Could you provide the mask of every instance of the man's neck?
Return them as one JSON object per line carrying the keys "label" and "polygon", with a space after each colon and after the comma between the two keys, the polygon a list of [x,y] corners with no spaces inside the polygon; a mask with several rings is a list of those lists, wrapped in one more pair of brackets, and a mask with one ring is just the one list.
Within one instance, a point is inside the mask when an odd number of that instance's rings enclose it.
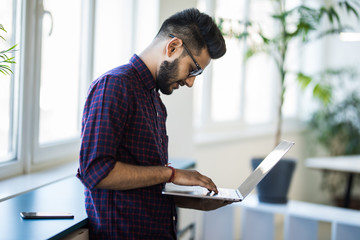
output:
{"label": "man's neck", "polygon": [[147,48],[138,55],[140,58],[148,68],[150,71],[154,79],[158,78],[157,77],[157,73],[162,60],[164,48],[163,44],[161,44],[161,42],[154,40]]}

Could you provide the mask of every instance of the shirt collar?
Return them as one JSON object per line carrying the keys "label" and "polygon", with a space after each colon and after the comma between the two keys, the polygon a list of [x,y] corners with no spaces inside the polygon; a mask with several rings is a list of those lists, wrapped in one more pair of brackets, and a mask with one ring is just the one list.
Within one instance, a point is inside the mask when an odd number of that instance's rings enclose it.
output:
{"label": "shirt collar", "polygon": [[155,80],[152,75],[150,71],[143,61],[135,54],[134,54],[130,60],[130,62],[134,68],[135,68],[139,75],[141,80],[145,86],[146,88],[150,90],[155,89],[156,85]]}

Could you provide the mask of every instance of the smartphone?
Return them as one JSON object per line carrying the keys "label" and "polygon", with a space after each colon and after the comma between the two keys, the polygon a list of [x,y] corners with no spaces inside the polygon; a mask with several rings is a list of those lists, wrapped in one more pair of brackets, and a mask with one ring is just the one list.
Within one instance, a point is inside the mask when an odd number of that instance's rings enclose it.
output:
{"label": "smartphone", "polygon": [[21,212],[20,215],[22,218],[27,219],[73,219],[74,217],[74,215],[70,213],[48,212]]}

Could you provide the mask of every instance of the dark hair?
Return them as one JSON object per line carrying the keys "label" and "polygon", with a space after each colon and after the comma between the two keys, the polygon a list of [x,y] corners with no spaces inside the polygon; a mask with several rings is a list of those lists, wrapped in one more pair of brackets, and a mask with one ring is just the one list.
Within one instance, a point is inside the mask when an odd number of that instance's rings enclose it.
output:
{"label": "dark hair", "polygon": [[208,14],[202,13],[197,9],[191,8],[176,13],[165,20],[160,29],[156,37],[167,37],[170,33],[183,40],[190,49],[195,52],[195,55],[200,55],[201,49],[207,47],[209,54],[212,59],[216,59],[221,57],[226,53],[226,48],[225,41],[219,29],[213,20]]}

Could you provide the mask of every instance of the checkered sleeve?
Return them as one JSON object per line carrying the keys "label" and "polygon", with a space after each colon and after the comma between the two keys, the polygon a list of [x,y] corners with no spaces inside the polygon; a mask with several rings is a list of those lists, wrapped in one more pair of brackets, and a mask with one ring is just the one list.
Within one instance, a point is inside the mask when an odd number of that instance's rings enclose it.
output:
{"label": "checkered sleeve", "polygon": [[89,89],[89,94],[85,104],[82,122],[82,138],[79,162],[78,177],[87,188],[92,189],[112,170],[116,162],[115,158],[117,149],[121,140],[121,132],[125,125],[128,108],[128,104],[126,86],[122,85],[118,78],[106,76],[95,81]]}

